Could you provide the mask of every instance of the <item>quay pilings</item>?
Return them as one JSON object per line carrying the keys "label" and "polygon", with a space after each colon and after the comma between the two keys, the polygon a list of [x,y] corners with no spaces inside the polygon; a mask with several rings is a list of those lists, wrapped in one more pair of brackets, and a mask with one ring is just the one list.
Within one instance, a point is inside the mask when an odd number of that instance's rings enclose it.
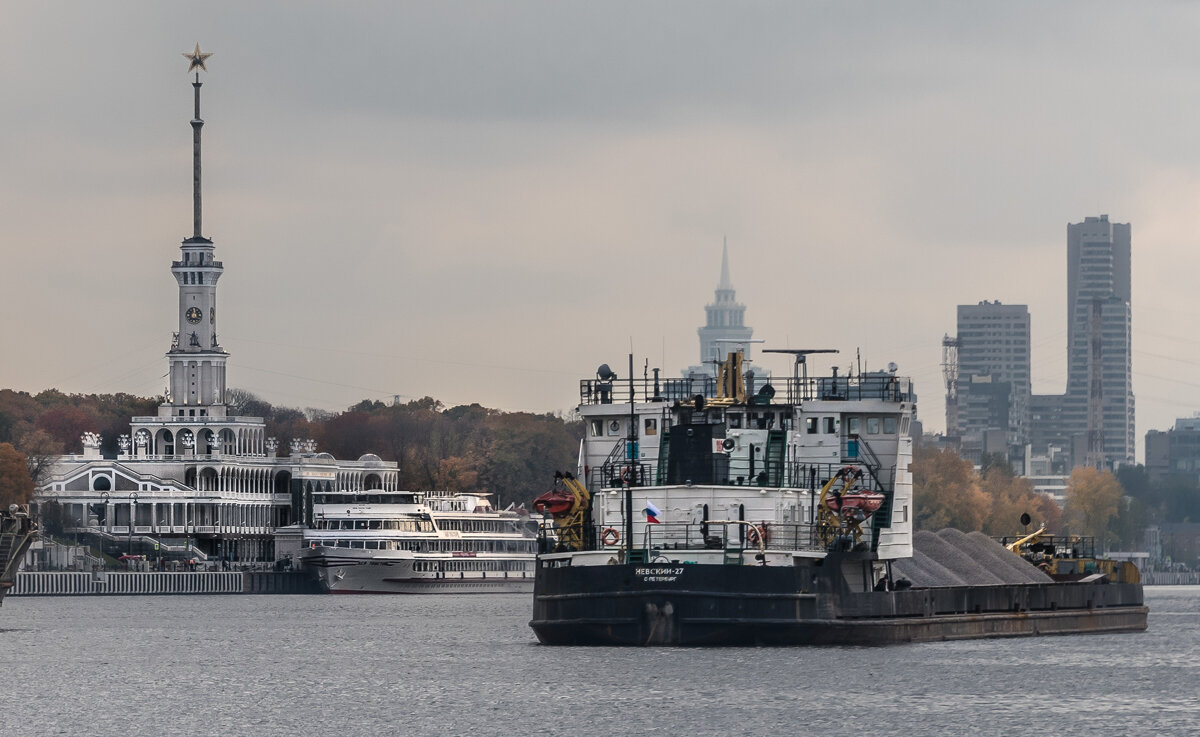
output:
{"label": "quay pilings", "polygon": [[22,572],[17,575],[14,587],[9,591],[8,596],[150,595],[272,594],[306,594],[321,593],[319,586],[312,578],[300,572],[246,571],[170,572]]}
{"label": "quay pilings", "polygon": [[1154,571],[1140,571],[1141,582],[1145,585],[1200,585],[1200,571]]}

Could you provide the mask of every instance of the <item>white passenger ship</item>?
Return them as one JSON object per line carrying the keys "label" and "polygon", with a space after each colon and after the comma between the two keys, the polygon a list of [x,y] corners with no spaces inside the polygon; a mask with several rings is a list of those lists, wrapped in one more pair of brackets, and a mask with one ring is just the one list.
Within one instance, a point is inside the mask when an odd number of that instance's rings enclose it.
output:
{"label": "white passenger ship", "polygon": [[536,525],[514,510],[495,511],[486,494],[465,492],[429,492],[372,490],[314,493],[312,503],[313,527],[304,531],[300,563],[314,574],[327,593],[495,593],[532,592],[535,561]]}

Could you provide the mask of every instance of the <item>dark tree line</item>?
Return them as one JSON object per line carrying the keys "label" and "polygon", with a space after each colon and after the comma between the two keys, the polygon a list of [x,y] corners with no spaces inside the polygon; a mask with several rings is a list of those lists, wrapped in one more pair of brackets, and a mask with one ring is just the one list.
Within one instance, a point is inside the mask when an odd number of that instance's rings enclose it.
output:
{"label": "dark tree line", "polygon": [[[438,489],[487,491],[502,508],[510,503],[527,504],[550,487],[554,471],[574,468],[583,424],[550,414],[497,411],[475,404],[447,408],[432,397],[394,405],[366,400],[340,413],[275,406],[243,390],[230,390],[229,414],[264,418],[268,435],[278,439],[280,456],[288,454],[292,439],[317,441],[317,449],[349,461],[368,453],[399,463],[400,487],[417,490]],[[85,430],[102,433],[102,451],[106,457],[116,457],[118,435],[129,433],[130,417],[156,414],[162,398],[142,398],[129,395],[68,395],[53,389],[35,395],[0,389],[0,443],[9,443],[28,457],[31,472],[57,454],[82,452],[80,437]]]}

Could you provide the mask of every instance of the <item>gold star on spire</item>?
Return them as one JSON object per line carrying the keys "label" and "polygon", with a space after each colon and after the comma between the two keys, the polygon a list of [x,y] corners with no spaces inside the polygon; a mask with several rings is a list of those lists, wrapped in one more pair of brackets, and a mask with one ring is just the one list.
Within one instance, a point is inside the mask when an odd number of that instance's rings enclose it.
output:
{"label": "gold star on spire", "polygon": [[210,53],[203,53],[200,49],[198,42],[193,52],[183,52],[182,55],[190,61],[188,73],[197,68],[207,71],[205,60],[214,54]]}

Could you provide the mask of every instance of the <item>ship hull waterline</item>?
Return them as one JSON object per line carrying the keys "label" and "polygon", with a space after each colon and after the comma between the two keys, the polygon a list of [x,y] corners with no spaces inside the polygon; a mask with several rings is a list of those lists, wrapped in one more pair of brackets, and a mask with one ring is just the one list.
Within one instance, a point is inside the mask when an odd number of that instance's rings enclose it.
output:
{"label": "ship hull waterline", "polygon": [[832,592],[829,580],[813,577],[809,569],[694,565],[663,567],[620,565],[540,569],[535,586],[534,619],[529,623],[541,643],[550,645],[703,646],[798,645],[882,645],[934,641],[1065,634],[1129,632],[1145,630],[1147,614],[1140,585],[1103,583],[1047,584],[1015,584],[949,587],[885,592]]}
{"label": "ship hull waterline", "polygon": [[413,570],[413,560],[409,558],[390,561],[378,558],[358,559],[346,557],[332,559],[317,555],[302,557],[303,565],[315,579],[325,593],[342,594],[419,594],[474,593],[478,594],[531,593],[534,588],[533,575],[522,572],[419,572]]}

